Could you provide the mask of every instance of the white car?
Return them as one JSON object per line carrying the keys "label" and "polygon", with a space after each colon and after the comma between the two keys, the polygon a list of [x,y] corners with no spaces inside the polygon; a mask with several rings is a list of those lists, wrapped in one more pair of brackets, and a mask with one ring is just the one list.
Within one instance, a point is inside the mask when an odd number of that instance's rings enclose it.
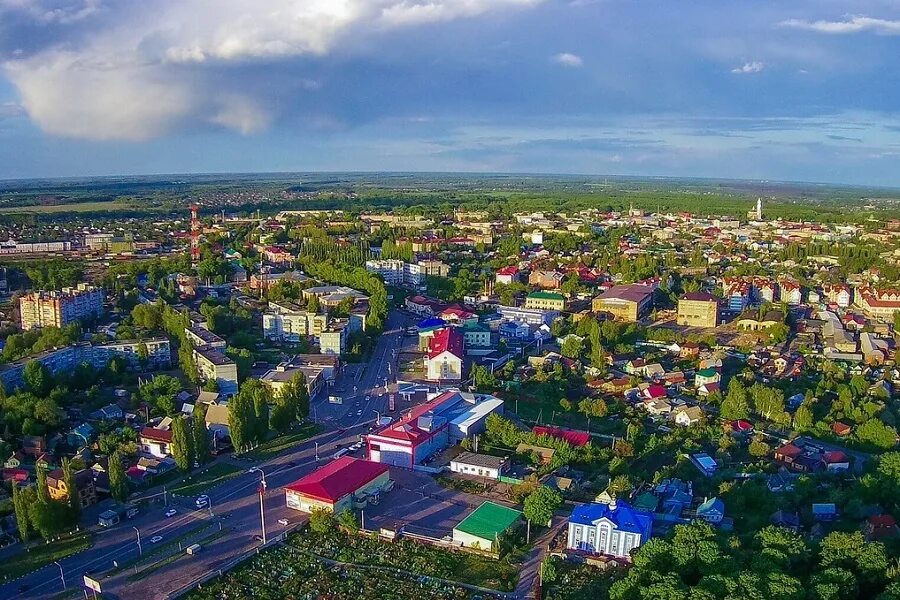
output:
{"label": "white car", "polygon": [[283,526],[287,526],[289,523],[287,519],[280,519],[279,518],[278,523]]}
{"label": "white car", "polygon": [[166,511],[165,514],[166,517],[172,517],[176,515],[177,514],[177,510],[173,508]]}
{"label": "white car", "polygon": [[207,507],[209,503],[209,497],[206,495],[200,495],[196,500],[195,504],[198,509]]}
{"label": "white car", "polygon": [[162,536],[158,535],[151,537],[150,542],[153,544],[159,543],[163,539]]}

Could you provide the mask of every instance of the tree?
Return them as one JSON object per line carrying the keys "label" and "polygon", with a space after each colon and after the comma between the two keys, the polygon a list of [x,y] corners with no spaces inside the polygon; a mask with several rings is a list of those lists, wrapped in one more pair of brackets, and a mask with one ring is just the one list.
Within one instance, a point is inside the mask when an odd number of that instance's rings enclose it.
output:
{"label": "tree", "polygon": [[63,457],[62,464],[62,468],[67,491],[68,491],[67,500],[72,522],[77,523],[79,522],[82,507],[75,476],[75,470],[70,459]]}
{"label": "tree", "polygon": [[745,388],[737,378],[732,378],[728,387],[728,392],[721,406],[721,418],[728,420],[732,420],[745,419],[749,417],[749,405]]}
{"label": "tree", "polygon": [[562,343],[560,352],[564,356],[571,359],[579,359],[583,351],[584,340],[576,335],[573,334],[566,337]]}
{"label": "tree", "polygon": [[343,529],[350,532],[354,532],[359,531],[360,525],[355,514],[350,509],[343,509],[337,516],[337,524]]}
{"label": "tree", "polygon": [[321,535],[323,535],[331,531],[335,528],[335,523],[334,514],[329,510],[322,508],[314,508],[310,514],[309,521],[310,530],[314,533]]}
{"label": "tree", "polygon": [[175,404],[175,397],[181,389],[181,382],[173,376],[163,374],[155,376],[141,384],[138,389],[138,396],[145,402],[150,405],[155,407],[158,411],[168,415],[174,414],[176,409]]}
{"label": "tree", "polygon": [[185,419],[182,415],[178,415],[172,422],[171,428],[172,434],[172,450],[173,456],[177,465],[181,471],[186,472],[190,470],[193,464],[195,455],[192,436]]}
{"label": "tree", "polygon": [[770,451],[769,445],[761,440],[754,439],[749,445],[748,450],[751,456],[758,458],[764,457],[768,455]]}
{"label": "tree", "polygon": [[896,447],[897,437],[897,433],[896,429],[881,422],[880,420],[874,418],[866,421],[856,428],[856,436],[860,442],[867,443],[882,449],[890,449]]}
{"label": "tree", "polygon": [[19,490],[18,483],[13,482],[12,489],[12,497],[15,515],[20,539],[24,544],[29,541],[31,534],[31,523],[28,510],[30,496],[32,492],[26,489]]}
{"label": "tree", "polygon": [[38,397],[47,397],[54,384],[52,375],[45,365],[37,361],[32,360],[27,363],[24,370],[23,377],[26,387],[30,391]]}
{"label": "tree", "polygon": [[587,417],[602,417],[608,415],[608,407],[605,401],[601,398],[592,399],[586,398],[578,402],[578,410]]}
{"label": "tree", "polygon": [[530,527],[532,522],[536,522],[542,525],[548,524],[551,520],[554,514],[562,504],[562,499],[560,495],[548,487],[544,486],[540,486],[531,493],[526,498],[523,504],[523,512],[528,522],[528,530],[527,539],[530,543]]}
{"label": "tree", "polygon": [[202,465],[209,461],[211,449],[209,433],[206,426],[204,410],[198,402],[194,407],[191,424],[192,438],[196,461]]}
{"label": "tree", "polygon": [[109,458],[109,479],[111,496],[122,503],[128,499],[129,489],[121,454],[116,450]]}

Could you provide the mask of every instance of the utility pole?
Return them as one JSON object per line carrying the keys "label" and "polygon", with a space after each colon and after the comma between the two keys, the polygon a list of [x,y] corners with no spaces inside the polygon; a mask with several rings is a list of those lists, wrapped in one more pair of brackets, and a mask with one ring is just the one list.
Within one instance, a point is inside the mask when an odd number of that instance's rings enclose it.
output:
{"label": "utility pole", "polygon": [[262,533],[262,542],[264,546],[267,542],[266,529],[264,511],[264,496],[266,488],[265,472],[260,467],[252,467],[249,472],[259,472],[261,475],[261,486],[259,490],[260,506],[260,513]]}
{"label": "utility pole", "polygon": [[139,556],[142,557],[142,549],[141,538],[139,529],[135,526],[132,527],[135,531],[137,535],[137,543],[139,551]]}

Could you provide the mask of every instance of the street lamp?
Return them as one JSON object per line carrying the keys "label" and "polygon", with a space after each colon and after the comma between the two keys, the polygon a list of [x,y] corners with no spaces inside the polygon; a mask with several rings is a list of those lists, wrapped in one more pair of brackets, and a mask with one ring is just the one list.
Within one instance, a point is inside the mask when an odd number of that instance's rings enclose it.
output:
{"label": "street lamp", "polygon": [[132,527],[135,531],[137,535],[137,543],[139,551],[139,556],[142,557],[142,551],[141,538],[139,529],[135,526]]}
{"label": "street lamp", "polygon": [[62,581],[63,591],[67,591],[66,581],[64,575],[63,567],[62,566],[59,561],[54,561],[54,565],[55,564],[59,567],[61,580]]}
{"label": "street lamp", "polygon": [[267,542],[266,529],[264,511],[264,496],[267,485],[264,470],[258,467],[252,467],[249,472],[259,472],[261,475],[261,482],[262,486],[259,493],[260,503],[260,513],[262,533],[262,542],[264,546]]}

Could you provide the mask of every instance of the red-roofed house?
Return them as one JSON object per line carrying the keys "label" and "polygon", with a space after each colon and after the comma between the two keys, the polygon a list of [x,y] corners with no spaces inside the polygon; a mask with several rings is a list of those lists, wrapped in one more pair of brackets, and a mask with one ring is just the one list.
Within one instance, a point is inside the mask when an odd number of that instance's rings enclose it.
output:
{"label": "red-roofed house", "polygon": [[289,508],[309,513],[318,508],[338,513],[345,509],[353,510],[353,498],[361,499],[367,495],[381,491],[389,486],[389,466],[380,463],[343,456],[333,461],[289,485],[285,486],[286,503]]}
{"label": "red-roofed house", "polygon": [[791,443],[787,443],[775,450],[774,455],[775,460],[790,465],[803,454],[802,449]]}
{"label": "red-roofed house", "polygon": [[897,537],[898,533],[898,529],[896,521],[893,516],[886,514],[873,515],[868,518],[864,528],[865,534],[870,541],[882,540]]}
{"label": "red-roofed house", "polygon": [[449,327],[439,331],[430,339],[428,353],[425,359],[426,375],[427,379],[433,381],[459,381],[463,379],[463,362],[464,358],[463,335],[457,328]]}
{"label": "red-roofed house", "polygon": [[822,456],[822,460],[825,465],[827,471],[848,471],[850,466],[848,457],[843,451],[830,451],[824,453]]}
{"label": "red-roofed house", "polygon": [[590,440],[590,434],[584,431],[537,425],[532,430],[535,435],[552,437],[565,441],[575,447],[581,447],[586,445]]}
{"label": "red-roofed house", "polygon": [[164,458],[171,455],[172,432],[168,430],[163,430],[148,426],[143,428],[139,437],[139,442],[141,447],[141,451],[149,455],[159,458]]}
{"label": "red-roofed house", "polygon": [[496,283],[509,284],[519,281],[519,269],[515,266],[508,266],[498,270],[495,276]]}
{"label": "red-roofed house", "polygon": [[464,325],[469,324],[478,324],[478,315],[455,304],[445,309],[438,314],[438,317],[448,323]]}

